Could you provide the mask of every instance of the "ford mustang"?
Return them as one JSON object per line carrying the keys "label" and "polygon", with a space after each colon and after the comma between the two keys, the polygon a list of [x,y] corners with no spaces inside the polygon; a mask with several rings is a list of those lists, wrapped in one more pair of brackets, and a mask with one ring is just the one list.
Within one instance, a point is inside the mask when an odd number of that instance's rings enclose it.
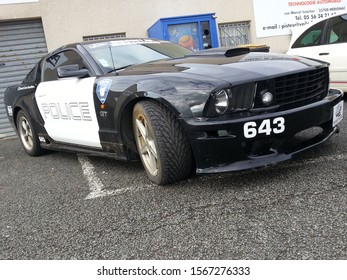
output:
{"label": "ford mustang", "polygon": [[245,47],[208,49],[203,51],[193,52],[169,42],[151,39],[123,39],[77,43],[64,46],[43,57],[30,72],[20,85],[8,88],[5,93],[4,100],[8,116],[16,130],[26,153],[32,156],[40,155],[46,150],[56,150],[104,156],[127,161],[141,160],[150,180],[161,185],[173,183],[188,177],[193,172],[200,174],[235,171],[261,167],[291,159],[295,155],[325,141],[339,129],[337,125],[343,118],[343,93],[339,90],[329,89],[329,69],[326,63],[293,56],[258,52],[254,52]]}

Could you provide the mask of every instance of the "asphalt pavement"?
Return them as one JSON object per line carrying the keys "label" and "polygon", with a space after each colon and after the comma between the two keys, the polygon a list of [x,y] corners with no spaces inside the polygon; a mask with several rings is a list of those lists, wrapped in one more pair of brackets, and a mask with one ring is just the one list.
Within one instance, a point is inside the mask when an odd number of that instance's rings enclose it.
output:
{"label": "asphalt pavement", "polygon": [[340,124],[341,132],[317,148],[298,156],[295,160],[258,170],[201,177],[195,176],[177,184],[163,187],[152,184],[148,179],[140,163],[128,163],[107,159],[66,153],[52,152],[40,157],[30,157],[25,154],[17,138],[0,140],[0,259],[167,259],[347,259],[347,115],[345,102],[344,119]]}

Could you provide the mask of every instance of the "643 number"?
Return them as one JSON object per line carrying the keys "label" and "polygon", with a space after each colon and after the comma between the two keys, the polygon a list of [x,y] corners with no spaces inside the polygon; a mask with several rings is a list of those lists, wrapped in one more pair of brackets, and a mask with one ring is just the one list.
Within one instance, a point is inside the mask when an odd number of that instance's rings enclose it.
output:
{"label": "643 number", "polygon": [[260,125],[258,126],[256,122],[253,122],[255,121],[245,123],[243,129],[245,138],[250,139],[255,137],[260,134],[271,135],[272,133],[275,134],[280,134],[284,132],[285,130],[285,120],[283,117],[279,117],[272,120],[270,119],[264,119]]}

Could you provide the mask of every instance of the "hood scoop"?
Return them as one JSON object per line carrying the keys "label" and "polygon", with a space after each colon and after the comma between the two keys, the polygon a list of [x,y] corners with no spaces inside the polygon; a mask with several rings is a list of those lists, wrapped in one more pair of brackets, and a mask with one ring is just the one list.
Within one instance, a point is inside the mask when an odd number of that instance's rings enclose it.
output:
{"label": "hood scoop", "polygon": [[233,57],[243,55],[250,53],[250,48],[242,47],[237,47],[235,48],[217,48],[199,51],[188,54],[186,57],[200,57],[204,56],[209,57],[214,56],[218,56]]}

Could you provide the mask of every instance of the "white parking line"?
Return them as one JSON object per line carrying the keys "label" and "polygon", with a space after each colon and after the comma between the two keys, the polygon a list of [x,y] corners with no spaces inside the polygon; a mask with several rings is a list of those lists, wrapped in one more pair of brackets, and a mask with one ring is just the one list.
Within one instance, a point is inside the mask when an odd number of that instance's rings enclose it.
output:
{"label": "white parking line", "polygon": [[132,192],[136,191],[153,189],[156,188],[152,185],[146,185],[139,187],[129,187],[113,190],[106,190],[104,185],[97,175],[94,171],[94,167],[89,160],[87,156],[82,155],[78,155],[78,159],[81,165],[82,169],[84,175],[87,180],[90,192],[85,199],[94,199],[99,197],[112,196],[123,194],[127,192]]}
{"label": "white parking line", "polygon": [[[115,196],[130,192],[154,189],[157,188],[153,185],[146,185],[139,187],[127,187],[119,189],[111,190],[106,190],[104,185],[97,175],[94,171],[94,167],[89,160],[87,156],[82,155],[78,155],[78,159],[81,165],[83,173],[88,183],[89,188],[90,192],[86,198],[87,200],[101,197],[110,196]],[[287,167],[296,166],[300,166],[304,165],[321,163],[325,162],[325,163],[334,161],[339,160],[347,160],[347,154],[339,154],[341,155],[325,156],[319,157],[317,158],[304,160],[296,162],[291,161],[287,162]]]}

